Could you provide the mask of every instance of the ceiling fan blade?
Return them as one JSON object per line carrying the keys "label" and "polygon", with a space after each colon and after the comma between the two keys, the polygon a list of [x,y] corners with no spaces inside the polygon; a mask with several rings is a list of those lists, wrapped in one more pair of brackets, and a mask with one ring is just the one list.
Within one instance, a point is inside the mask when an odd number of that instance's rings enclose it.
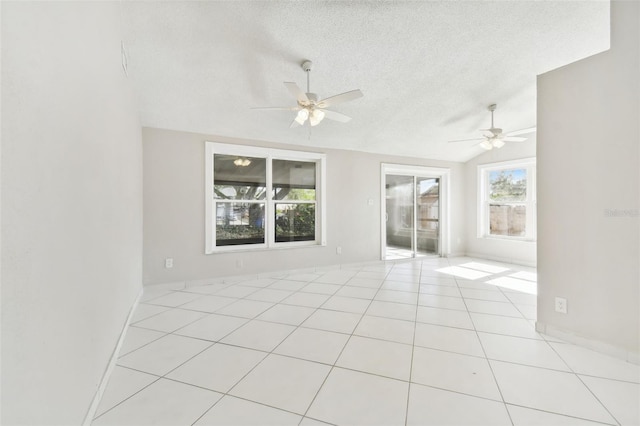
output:
{"label": "ceiling fan blade", "polygon": [[292,82],[284,82],[284,84],[298,101],[298,102],[303,103],[309,103],[309,100],[306,94],[296,83]]}
{"label": "ceiling fan blade", "polygon": [[470,139],[456,140],[448,141],[448,143],[468,142],[481,142],[485,140],[484,138],[472,138],[474,139]]}
{"label": "ceiling fan blade", "polygon": [[341,103],[353,100],[362,97],[363,93],[358,89],[351,91],[347,92],[326,98],[318,102],[318,107],[324,108]]}
{"label": "ceiling fan blade", "polygon": [[348,116],[344,114],[334,111],[326,110],[322,110],[325,114],[325,118],[345,123],[351,120],[351,117]]}
{"label": "ceiling fan blade", "polygon": [[292,128],[294,128],[300,126],[300,124],[297,120],[297,116],[291,123],[289,127]]}
{"label": "ceiling fan blade", "polygon": [[270,110],[289,111],[296,111],[300,109],[299,107],[255,107],[250,109],[257,110]]}
{"label": "ceiling fan blade", "polygon": [[506,133],[506,136],[516,136],[529,133],[532,133],[536,131],[536,127],[530,127],[532,128],[528,128],[515,131]]}
{"label": "ceiling fan blade", "polygon": [[523,137],[506,136],[501,140],[508,142],[522,142],[528,139]]}

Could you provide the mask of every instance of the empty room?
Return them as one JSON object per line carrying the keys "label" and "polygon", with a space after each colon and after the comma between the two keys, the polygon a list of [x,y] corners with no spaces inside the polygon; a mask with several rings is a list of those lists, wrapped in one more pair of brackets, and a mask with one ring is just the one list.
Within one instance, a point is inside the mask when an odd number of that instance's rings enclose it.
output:
{"label": "empty room", "polygon": [[1,1],[0,278],[1,293],[0,424],[12,425],[640,425],[640,3],[631,0],[539,1],[283,1]]}

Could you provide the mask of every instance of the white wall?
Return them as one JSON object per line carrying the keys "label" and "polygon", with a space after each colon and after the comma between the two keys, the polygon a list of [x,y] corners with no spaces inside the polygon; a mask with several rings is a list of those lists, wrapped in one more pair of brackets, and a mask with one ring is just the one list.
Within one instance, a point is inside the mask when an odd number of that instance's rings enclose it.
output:
{"label": "white wall", "polygon": [[[613,1],[611,50],[539,76],[538,83],[538,129],[537,152],[538,182],[538,270],[539,274],[538,329],[561,335],[621,356],[640,361],[640,293],[639,204],[640,86],[640,2]],[[554,312],[555,296],[568,298],[568,315]],[[616,217],[607,217],[606,210],[627,210]]]}
{"label": "white wall", "polygon": [[130,309],[141,288],[142,212],[142,156],[140,127],[129,87],[120,66],[119,6],[117,2],[2,2],[2,242],[2,425],[80,424],[86,415]]}
{"label": "white wall", "polygon": [[[273,271],[288,269],[380,260],[380,166],[382,162],[443,167],[451,167],[451,234],[452,252],[461,254],[463,247],[463,194],[462,190],[464,169],[462,164],[369,154],[351,151],[318,149],[164,130],[145,128],[143,132],[144,158],[144,284],[151,284]],[[321,152],[327,153],[327,246],[279,250],[205,255],[204,207],[204,143],[209,141]],[[164,258],[174,258],[174,268],[164,269]],[[342,255],[336,255],[336,246],[342,246]],[[367,205],[368,198],[374,199],[374,205]],[[242,260],[243,268],[236,267],[238,260]]]}
{"label": "white wall", "polygon": [[495,260],[505,262],[531,266],[536,266],[536,243],[501,239],[478,238],[478,205],[479,201],[478,184],[478,166],[491,163],[535,157],[536,151],[535,133],[527,135],[527,141],[521,142],[506,143],[501,149],[493,149],[482,154],[465,163],[465,215],[466,230],[465,234],[466,246],[466,252],[468,256]]}

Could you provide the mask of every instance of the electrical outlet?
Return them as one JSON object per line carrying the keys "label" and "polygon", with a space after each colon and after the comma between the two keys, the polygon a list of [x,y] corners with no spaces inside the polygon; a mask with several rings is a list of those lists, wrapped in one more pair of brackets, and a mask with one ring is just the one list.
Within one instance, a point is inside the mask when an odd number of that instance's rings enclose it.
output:
{"label": "electrical outlet", "polygon": [[165,268],[172,268],[173,266],[173,258],[166,258],[165,261]]}
{"label": "electrical outlet", "polygon": [[342,247],[340,246],[339,245],[336,249],[336,253],[338,254],[342,254]]}
{"label": "electrical outlet", "polygon": [[555,311],[560,313],[567,314],[567,299],[558,297],[556,297],[555,300]]}
{"label": "electrical outlet", "polygon": [[374,200],[371,198],[370,197],[367,201],[369,206],[373,206],[374,204]]}

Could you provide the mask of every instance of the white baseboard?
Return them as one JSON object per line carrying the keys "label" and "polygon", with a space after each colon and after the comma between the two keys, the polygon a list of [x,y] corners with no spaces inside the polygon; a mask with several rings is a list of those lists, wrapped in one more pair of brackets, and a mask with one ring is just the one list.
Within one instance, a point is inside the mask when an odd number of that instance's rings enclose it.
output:
{"label": "white baseboard", "polygon": [[536,331],[562,340],[612,357],[620,359],[633,364],[640,365],[640,353],[635,353],[619,347],[603,342],[577,335],[567,330],[566,330],[537,321],[536,324]]}
{"label": "white baseboard", "polygon": [[139,293],[130,309],[129,313],[116,345],[112,353],[109,361],[97,390],[87,413],[82,424],[85,426],[90,426],[94,418],[102,397],[106,388],[113,370],[114,370],[119,353],[124,341],[128,327],[135,311],[143,294],[144,288],[142,288]]}

